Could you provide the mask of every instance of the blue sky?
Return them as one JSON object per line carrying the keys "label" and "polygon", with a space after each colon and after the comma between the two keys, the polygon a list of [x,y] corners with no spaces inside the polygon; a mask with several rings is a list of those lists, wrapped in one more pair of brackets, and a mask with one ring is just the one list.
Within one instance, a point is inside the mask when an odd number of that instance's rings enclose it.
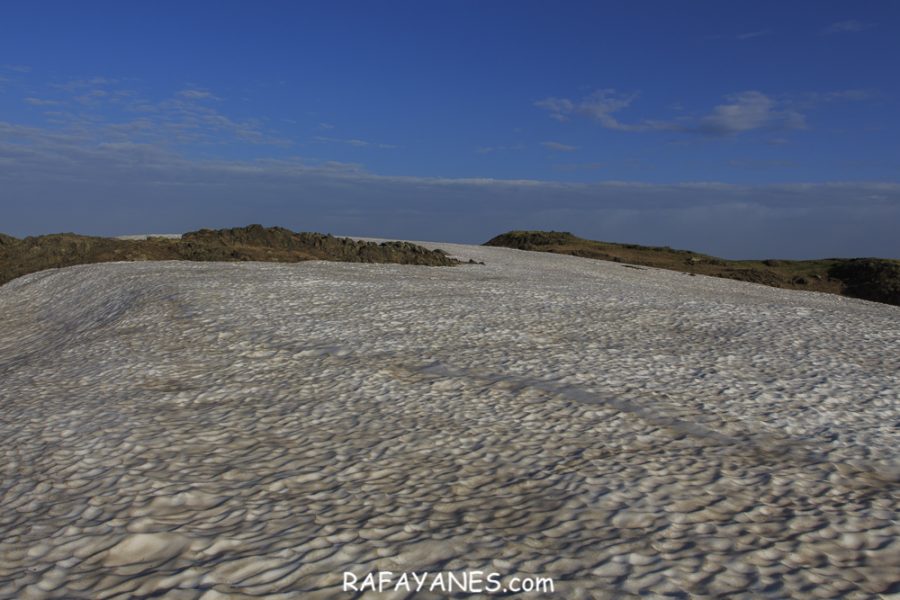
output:
{"label": "blue sky", "polygon": [[0,231],[20,236],[68,230],[103,235],[241,225],[253,222],[341,234],[478,243],[512,228],[561,229],[597,239],[675,246],[732,257],[805,257],[874,255],[900,257],[899,81],[895,65],[900,54],[900,2],[509,2],[21,2],[0,6]]}

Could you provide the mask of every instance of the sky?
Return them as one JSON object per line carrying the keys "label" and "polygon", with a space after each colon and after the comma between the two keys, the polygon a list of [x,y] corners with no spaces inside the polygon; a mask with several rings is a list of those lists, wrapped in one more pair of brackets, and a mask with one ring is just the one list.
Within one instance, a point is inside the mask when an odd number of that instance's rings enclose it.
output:
{"label": "sky", "polygon": [[344,235],[475,243],[512,229],[555,229],[606,241],[672,246],[733,258],[900,257],[900,2],[708,1],[534,2],[517,0],[387,1],[45,2],[0,3],[0,231],[18,237],[65,231],[97,235],[180,232],[257,223]]}

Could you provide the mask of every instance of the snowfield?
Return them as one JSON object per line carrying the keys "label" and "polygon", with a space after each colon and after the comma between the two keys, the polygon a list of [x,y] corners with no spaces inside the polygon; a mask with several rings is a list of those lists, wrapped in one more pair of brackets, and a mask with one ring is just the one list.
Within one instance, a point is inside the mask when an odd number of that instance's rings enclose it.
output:
{"label": "snowfield", "polygon": [[[293,264],[152,262],[87,265],[32,274],[0,287],[0,598],[359,598],[342,589],[344,573],[405,572],[499,573],[503,577],[553,577],[557,598],[699,597],[768,598],[877,598],[900,592],[900,307],[558,255],[449,244],[422,244],[487,264],[448,268],[318,262]],[[445,598],[447,593],[400,590],[370,598]]]}

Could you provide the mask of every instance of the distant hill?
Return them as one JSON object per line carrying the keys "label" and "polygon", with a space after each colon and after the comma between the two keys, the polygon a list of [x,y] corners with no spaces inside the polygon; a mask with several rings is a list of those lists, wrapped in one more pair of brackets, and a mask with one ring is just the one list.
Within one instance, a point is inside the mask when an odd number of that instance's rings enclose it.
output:
{"label": "distant hill", "polygon": [[762,284],[775,287],[832,293],[900,306],[900,260],[872,258],[804,260],[729,260],[685,250],[603,242],[584,239],[567,232],[545,231],[512,231],[494,237],[483,245],[563,254],[719,277]]}
{"label": "distant hill", "polygon": [[185,234],[179,239],[156,237],[128,240],[63,233],[19,239],[0,233],[0,285],[20,276],[45,269],[100,262],[154,260],[236,261],[297,262],[309,260],[325,260],[349,262],[390,263],[436,266],[452,266],[460,263],[440,250],[431,250],[406,242],[366,242],[316,233],[296,233],[280,227],[264,228],[260,225],[216,230],[203,229]]}

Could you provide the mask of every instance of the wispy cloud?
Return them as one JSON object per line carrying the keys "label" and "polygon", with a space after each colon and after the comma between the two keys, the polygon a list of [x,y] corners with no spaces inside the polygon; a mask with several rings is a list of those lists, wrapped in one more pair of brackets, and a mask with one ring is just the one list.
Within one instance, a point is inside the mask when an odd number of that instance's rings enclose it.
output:
{"label": "wispy cloud", "polygon": [[801,165],[796,161],[791,160],[769,159],[732,159],[727,162],[728,166],[739,169],[752,170],[759,170],[763,171],[775,169],[790,169],[799,167]]}
{"label": "wispy cloud", "polygon": [[847,20],[843,21],[835,22],[824,28],[821,32],[822,34],[827,35],[845,33],[858,33],[872,27],[872,24],[863,22],[856,20]]}
{"label": "wispy cloud", "polygon": [[638,97],[637,93],[622,95],[611,89],[603,89],[595,92],[583,100],[578,106],[578,112],[585,114],[599,121],[604,127],[621,130],[632,130],[638,126],[622,124],[612,114],[627,107]]}
{"label": "wispy cloud", "polygon": [[545,141],[540,143],[542,146],[551,150],[562,152],[573,152],[578,150],[579,148],[575,146],[553,141]]}
{"label": "wispy cloud", "polygon": [[118,80],[99,76],[94,76],[86,78],[73,79],[59,83],[50,83],[50,87],[69,92],[77,92],[89,88],[95,88],[112,85],[118,83]]}
{"label": "wispy cloud", "polygon": [[615,114],[630,106],[637,97],[638,93],[622,94],[613,89],[603,89],[594,92],[580,101],[553,97],[536,102],[535,106],[547,110],[552,118],[563,121],[573,116],[583,116],[591,118],[607,129],[628,132],[662,131],[688,133],[697,133],[713,136],[729,136],[760,129],[784,130],[805,128],[805,117],[795,110],[779,106],[775,100],[758,91],[747,91],[727,96],[725,103],[715,106],[708,114],[697,117],[684,116],[676,120],[653,120],[647,119],[633,123],[623,122]]}
{"label": "wispy cloud", "polygon": [[73,99],[82,104],[93,104],[108,96],[109,94],[106,90],[100,89],[93,89],[77,96]]}
{"label": "wispy cloud", "polygon": [[207,99],[214,100],[218,100],[219,98],[206,89],[198,88],[188,88],[179,91],[177,95],[183,98],[194,100],[203,100]]}
{"label": "wispy cloud", "polygon": [[738,34],[735,39],[742,41],[761,37],[770,36],[775,32],[771,29],[767,28],[765,29]]}
{"label": "wispy cloud", "polygon": [[600,89],[579,101],[573,101],[569,99],[552,97],[535,102],[536,107],[547,110],[552,118],[561,121],[566,121],[572,116],[578,115],[591,117],[599,122],[606,128],[620,130],[636,130],[637,125],[626,125],[618,121],[614,114],[629,106],[637,97],[638,93],[623,94],[614,89]]}
{"label": "wispy cloud", "polygon": [[24,102],[32,106],[51,106],[60,104],[60,101],[56,100],[38,98],[36,97],[24,97]]}
{"label": "wispy cloud", "polygon": [[528,147],[524,144],[517,144],[513,145],[508,145],[486,146],[476,148],[475,152],[479,154],[487,154],[499,152],[512,151],[521,151]]}
{"label": "wispy cloud", "polygon": [[825,100],[830,101],[863,101],[868,100],[874,97],[875,93],[871,90],[859,89],[847,89],[828,92],[823,95]]}
{"label": "wispy cloud", "polygon": [[796,110],[810,111],[822,105],[841,103],[860,103],[875,100],[882,96],[878,90],[872,89],[849,88],[824,91],[816,91],[797,94],[793,95],[789,100],[785,100],[785,103],[789,103]]}
{"label": "wispy cloud", "polygon": [[609,167],[608,163],[596,162],[592,162],[588,163],[562,163],[553,165],[553,170],[560,172],[594,171],[602,170]]}
{"label": "wispy cloud", "polygon": [[550,97],[535,102],[534,105],[539,108],[549,111],[550,117],[562,122],[569,120],[569,115],[575,112],[576,106],[571,100],[563,98]]}
{"label": "wispy cloud", "polygon": [[121,81],[100,76],[51,83],[40,89],[31,89],[22,101],[32,106],[53,109],[42,113],[46,123],[61,132],[75,133],[99,143],[122,143],[184,145],[194,144],[217,145],[236,143],[284,146],[290,144],[289,140],[266,131],[261,119],[246,118],[236,119],[211,106],[209,101],[220,99],[209,90],[194,86],[174,92],[171,96],[160,99],[148,99],[135,90],[124,88]]}
{"label": "wispy cloud", "polygon": [[4,64],[0,65],[0,69],[13,72],[20,73],[28,73],[32,70],[30,66],[17,64]]}
{"label": "wispy cloud", "polygon": [[346,139],[342,138],[337,138],[322,136],[317,136],[313,139],[318,142],[343,144],[360,148],[367,147],[383,149],[394,149],[398,147],[396,145],[374,142],[353,138]]}

